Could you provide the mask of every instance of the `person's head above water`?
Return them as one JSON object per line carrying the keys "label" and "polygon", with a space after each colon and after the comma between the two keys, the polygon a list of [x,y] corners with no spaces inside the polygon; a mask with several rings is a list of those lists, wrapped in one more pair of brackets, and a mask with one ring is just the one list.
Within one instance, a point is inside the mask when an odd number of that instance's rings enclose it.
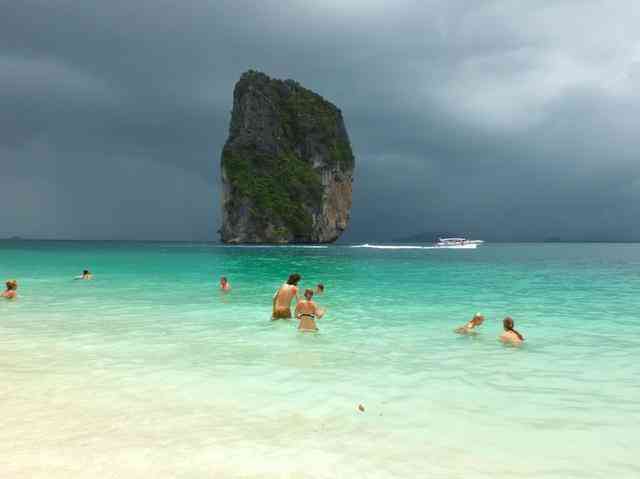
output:
{"label": "person's head above water", "polygon": [[17,281],[14,279],[15,280],[10,280],[6,281],[6,289],[12,291],[17,289],[18,285]]}
{"label": "person's head above water", "polygon": [[310,299],[312,298],[314,293],[312,289],[306,289],[304,293],[304,297],[308,300],[312,300]]}
{"label": "person's head above water", "polygon": [[301,278],[301,277],[298,273],[294,273],[290,275],[287,281],[287,284],[292,285],[297,285]]}
{"label": "person's head above water", "polygon": [[484,316],[480,313],[478,311],[473,317],[471,321],[474,325],[481,325],[484,321],[485,320]]}
{"label": "person's head above water", "polygon": [[84,269],[82,274],[85,275],[89,275],[90,273],[90,271],[86,269]]}
{"label": "person's head above water", "polygon": [[226,292],[231,290],[231,286],[226,276],[221,276],[220,279],[219,286],[222,291]]}
{"label": "person's head above water", "polygon": [[505,317],[503,321],[503,326],[505,331],[512,332],[523,342],[524,338],[518,331],[514,329],[514,322],[512,318],[510,317]]}
{"label": "person's head above water", "polygon": [[319,293],[323,293],[324,291],[324,285],[322,283],[318,283],[320,284],[317,284],[317,290]]}

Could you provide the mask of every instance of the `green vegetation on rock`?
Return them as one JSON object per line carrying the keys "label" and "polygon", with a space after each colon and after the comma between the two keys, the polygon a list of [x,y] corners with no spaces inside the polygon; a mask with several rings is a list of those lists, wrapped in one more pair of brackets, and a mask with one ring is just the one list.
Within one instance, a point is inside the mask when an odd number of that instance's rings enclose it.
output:
{"label": "green vegetation on rock", "polygon": [[295,237],[303,237],[311,233],[313,221],[310,211],[316,211],[321,207],[322,187],[320,176],[309,163],[289,153],[278,158],[262,155],[247,149],[233,152],[226,148],[223,152],[223,167],[230,183],[237,191],[240,197],[249,198],[253,205],[251,213],[256,220],[267,220],[274,217],[280,218],[286,228],[278,227],[275,234],[286,240],[287,227]]}
{"label": "green vegetation on rock", "polygon": [[354,157],[351,148],[349,144],[345,142],[340,140],[336,140],[332,147],[330,152],[330,156],[331,162],[335,165],[339,165],[342,170],[352,170],[354,167]]}

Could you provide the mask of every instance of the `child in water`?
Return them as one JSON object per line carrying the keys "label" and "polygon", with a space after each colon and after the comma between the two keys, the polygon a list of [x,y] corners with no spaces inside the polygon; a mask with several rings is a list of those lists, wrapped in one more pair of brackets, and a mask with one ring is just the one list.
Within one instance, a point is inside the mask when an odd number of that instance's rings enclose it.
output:
{"label": "child in water", "polygon": [[324,315],[324,311],[317,306],[315,302],[312,301],[313,294],[313,290],[307,288],[304,293],[304,300],[301,300],[296,304],[295,315],[299,322],[298,330],[305,332],[313,332],[318,331],[315,320],[320,318]]}
{"label": "child in water", "polygon": [[515,344],[520,344],[524,341],[524,337],[516,330],[514,328],[514,320],[510,317],[506,317],[503,321],[504,332],[499,338],[502,342],[506,343]]}
{"label": "child in water", "polygon": [[15,299],[17,296],[17,290],[18,284],[16,280],[9,280],[5,282],[6,286],[6,290],[0,295],[1,296],[7,299]]}
{"label": "child in water", "polygon": [[459,334],[476,334],[475,328],[481,325],[484,321],[484,317],[481,313],[476,313],[470,321],[466,324],[453,331]]}

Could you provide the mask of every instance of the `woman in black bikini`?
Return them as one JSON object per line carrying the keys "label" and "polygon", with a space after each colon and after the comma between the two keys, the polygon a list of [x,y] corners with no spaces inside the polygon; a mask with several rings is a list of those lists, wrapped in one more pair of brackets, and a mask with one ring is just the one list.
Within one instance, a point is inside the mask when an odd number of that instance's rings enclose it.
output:
{"label": "woman in black bikini", "polygon": [[306,289],[304,293],[304,300],[299,301],[296,306],[295,315],[299,322],[298,330],[305,332],[313,332],[318,331],[315,320],[321,318],[324,313],[324,311],[317,306],[311,299],[314,293],[311,289]]}

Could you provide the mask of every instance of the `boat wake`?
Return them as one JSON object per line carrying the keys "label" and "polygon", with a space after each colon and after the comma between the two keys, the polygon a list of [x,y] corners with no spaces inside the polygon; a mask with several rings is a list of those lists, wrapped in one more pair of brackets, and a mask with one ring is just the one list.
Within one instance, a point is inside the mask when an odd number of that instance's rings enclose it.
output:
{"label": "boat wake", "polygon": [[368,248],[375,249],[396,250],[411,250],[438,249],[433,246],[406,245],[387,245],[363,244],[361,245],[354,245],[349,247],[354,248]]}

